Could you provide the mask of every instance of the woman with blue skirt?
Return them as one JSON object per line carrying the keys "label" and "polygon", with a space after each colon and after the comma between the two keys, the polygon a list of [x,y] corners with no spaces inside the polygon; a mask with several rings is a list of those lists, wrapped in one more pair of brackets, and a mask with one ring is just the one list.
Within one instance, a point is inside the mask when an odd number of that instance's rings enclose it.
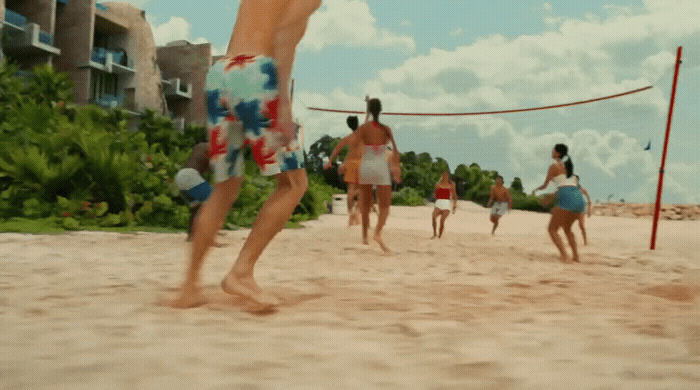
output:
{"label": "woman with blue skirt", "polygon": [[[549,234],[560,253],[560,259],[564,262],[579,262],[579,257],[575,237],[571,229],[573,224],[585,210],[585,203],[575,175],[573,173],[573,164],[568,154],[568,147],[563,144],[556,144],[552,151],[554,162],[549,168],[544,184],[532,191],[533,197],[536,191],[545,189],[552,180],[558,187],[555,206],[552,210],[548,230]],[[568,257],[564,244],[558,233],[559,228],[563,229],[572,251],[572,259]]]}

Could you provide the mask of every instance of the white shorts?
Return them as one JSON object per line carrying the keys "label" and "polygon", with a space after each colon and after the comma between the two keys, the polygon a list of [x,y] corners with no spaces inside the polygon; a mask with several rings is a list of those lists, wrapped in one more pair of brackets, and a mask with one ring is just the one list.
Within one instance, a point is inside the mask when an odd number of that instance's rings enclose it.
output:
{"label": "white shorts", "polygon": [[450,211],[452,202],[448,199],[437,199],[435,202],[435,208],[441,210],[445,210]]}
{"label": "white shorts", "polygon": [[507,202],[494,202],[491,209],[491,215],[497,215],[501,216],[505,215],[508,211],[509,207],[509,203]]}
{"label": "white shorts", "polygon": [[192,168],[182,168],[176,175],[174,181],[184,199],[193,207],[201,204],[208,199],[212,191],[211,185],[202,177],[198,171]]}

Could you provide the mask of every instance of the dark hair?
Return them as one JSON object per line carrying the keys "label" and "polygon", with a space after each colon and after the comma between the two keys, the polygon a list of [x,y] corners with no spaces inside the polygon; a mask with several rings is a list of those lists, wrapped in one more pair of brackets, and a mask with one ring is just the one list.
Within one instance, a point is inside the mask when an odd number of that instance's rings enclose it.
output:
{"label": "dark hair", "polygon": [[504,181],[504,179],[501,175],[497,175],[496,174],[495,179],[501,179],[501,181]]}
{"label": "dark hair", "polygon": [[[564,159],[565,156],[568,156],[568,147],[564,144],[556,144],[553,149],[560,154],[560,159]],[[566,169],[566,174],[567,178],[572,176],[574,171],[573,168],[574,168],[570,156],[563,162]]]}
{"label": "dark hair", "polygon": [[379,121],[379,115],[382,110],[382,106],[380,100],[376,98],[373,98],[368,101],[367,106],[368,111],[372,114],[374,121],[377,122]]}
{"label": "dark hair", "polygon": [[358,128],[359,122],[359,121],[357,116],[348,116],[346,122],[348,126],[353,132]]}

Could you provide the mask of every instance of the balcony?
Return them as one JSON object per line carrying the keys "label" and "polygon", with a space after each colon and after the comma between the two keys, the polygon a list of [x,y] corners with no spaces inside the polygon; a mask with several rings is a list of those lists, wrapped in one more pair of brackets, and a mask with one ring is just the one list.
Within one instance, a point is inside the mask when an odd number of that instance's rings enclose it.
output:
{"label": "balcony", "polygon": [[163,81],[164,91],[165,96],[174,98],[191,99],[192,97],[192,84],[183,82],[178,78],[172,78],[174,79],[165,80]]}
{"label": "balcony", "polygon": [[28,21],[25,16],[6,8],[5,13],[5,20],[3,24],[7,29],[7,40],[4,49],[9,55],[18,56],[53,55],[59,55],[61,50],[53,46],[54,40],[54,36],[41,30],[39,25]]}
{"label": "balcony", "polygon": [[5,17],[4,24],[11,28],[19,30],[23,30],[23,28],[27,23],[26,17],[18,13],[8,9],[5,9]]}
{"label": "balcony", "polygon": [[110,73],[131,75],[135,73],[131,59],[129,59],[127,53],[122,50],[111,50],[99,47],[95,47],[92,51],[89,64],[81,67],[89,67]]}
{"label": "balcony", "polygon": [[99,97],[94,99],[94,103],[99,106],[106,109],[113,109],[122,106],[124,102],[124,96],[122,95],[104,94]]}

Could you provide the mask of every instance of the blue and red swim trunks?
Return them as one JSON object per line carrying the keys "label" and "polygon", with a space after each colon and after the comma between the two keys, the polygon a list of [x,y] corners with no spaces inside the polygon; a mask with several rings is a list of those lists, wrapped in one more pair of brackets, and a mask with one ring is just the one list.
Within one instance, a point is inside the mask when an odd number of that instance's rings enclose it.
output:
{"label": "blue and red swim trunks", "polygon": [[246,146],[250,147],[255,161],[260,168],[262,174],[268,176],[291,170],[303,168],[303,154],[296,137],[286,145],[281,133],[274,130],[278,118],[279,90],[276,65],[273,59],[264,56],[240,55],[235,57],[225,57],[216,62],[209,71],[206,81],[210,152],[210,162],[216,182],[221,182],[233,177],[242,177],[244,172],[243,150]]}

